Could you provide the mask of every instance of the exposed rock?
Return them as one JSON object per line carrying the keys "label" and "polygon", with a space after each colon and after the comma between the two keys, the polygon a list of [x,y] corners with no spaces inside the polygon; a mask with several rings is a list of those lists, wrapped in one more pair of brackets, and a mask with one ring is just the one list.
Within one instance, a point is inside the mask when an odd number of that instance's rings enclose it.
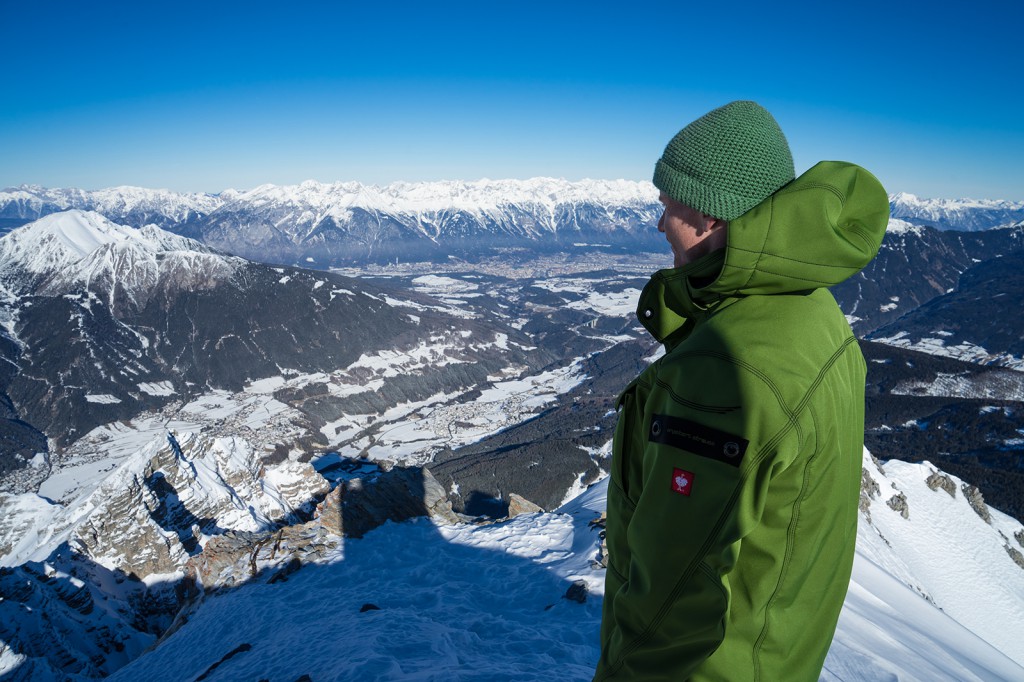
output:
{"label": "exposed rock", "polygon": [[956,487],[954,481],[947,475],[939,473],[936,469],[932,473],[926,480],[927,485],[934,491],[940,488],[946,492],[952,497],[956,498]]}
{"label": "exposed rock", "polygon": [[1015,532],[1014,536],[1018,543],[1024,548],[1024,528]]}
{"label": "exposed rock", "polygon": [[596,569],[603,568],[607,568],[608,554],[607,550],[606,529],[606,525],[607,515],[606,511],[602,511],[599,517],[592,520],[588,524],[591,530],[598,529],[599,531],[600,544],[596,558],[591,561],[591,567]]}
{"label": "exposed rock", "polygon": [[[205,544],[217,540],[207,560],[211,562],[210,571],[222,569],[247,538],[311,516],[311,502],[328,492],[329,484],[308,464],[286,461],[269,473],[257,453],[239,438],[208,438],[189,433],[180,443],[169,433],[167,442],[134,471],[130,466],[110,479],[95,495],[96,508],[74,533],[74,543],[89,557],[102,557],[124,572],[143,577],[156,573],[173,573],[184,569],[190,557],[200,553],[203,536],[215,536]],[[209,478],[220,481],[221,486],[209,486]],[[227,533],[234,533],[228,538],[218,539]]]}
{"label": "exposed rock", "polygon": [[991,524],[991,517],[988,508],[980,491],[975,485],[961,484],[961,490],[967,499],[973,510],[987,523]]}
{"label": "exposed rock", "polygon": [[1005,549],[1011,558],[1020,568],[1024,569],[1024,555],[1018,550],[1008,545],[1005,545]]}
{"label": "exposed rock", "polygon": [[544,512],[542,508],[518,494],[511,492],[508,496],[508,517],[512,518],[521,514]]}
{"label": "exposed rock", "polygon": [[586,582],[583,580],[576,580],[568,589],[565,594],[564,598],[581,604],[586,602],[588,594],[588,590]]}
{"label": "exposed rock", "polygon": [[395,468],[370,477],[351,479],[336,486],[317,506],[311,521],[262,532],[225,532],[209,539],[201,552],[188,561],[187,572],[207,591],[270,575],[269,581],[282,580],[303,565],[324,558],[338,547],[342,537],[358,538],[389,520],[398,522],[421,516],[430,516],[448,523],[459,523],[443,489],[426,468]]}
{"label": "exposed rock", "polygon": [[341,498],[344,487],[339,485],[332,490],[316,508],[314,518],[319,520],[321,527],[326,531],[335,535],[342,535],[343,531],[341,507],[342,505]]}
{"label": "exposed rock", "polygon": [[341,513],[343,534],[348,537],[358,538],[389,520],[399,522],[415,517],[430,516],[447,523],[459,523],[460,519],[454,512],[445,490],[428,469],[396,467],[367,479],[356,478],[346,482],[341,499]]}
{"label": "exposed rock", "polygon": [[880,495],[880,488],[877,482],[873,478],[867,468],[862,467],[862,476],[859,506],[860,512],[864,514],[867,520],[870,522],[870,505],[872,500],[876,497]]}
{"label": "exposed rock", "polygon": [[871,459],[873,463],[880,471],[884,473],[884,467],[882,463],[873,453],[869,453]]}
{"label": "exposed rock", "polygon": [[900,492],[887,501],[888,506],[895,511],[899,512],[904,519],[909,519],[909,510],[905,493]]}

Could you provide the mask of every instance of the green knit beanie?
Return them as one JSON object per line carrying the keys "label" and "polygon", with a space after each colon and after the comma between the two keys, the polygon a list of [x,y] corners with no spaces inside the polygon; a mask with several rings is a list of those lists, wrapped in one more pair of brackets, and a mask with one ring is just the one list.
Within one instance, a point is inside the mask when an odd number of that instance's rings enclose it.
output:
{"label": "green knit beanie", "polygon": [[793,160],[787,141],[778,124],[767,110],[752,101],[735,101],[710,112],[686,126],[671,140],[656,165],[653,182],[666,195],[701,212],[730,222],[748,211],[794,178],[795,174]]}

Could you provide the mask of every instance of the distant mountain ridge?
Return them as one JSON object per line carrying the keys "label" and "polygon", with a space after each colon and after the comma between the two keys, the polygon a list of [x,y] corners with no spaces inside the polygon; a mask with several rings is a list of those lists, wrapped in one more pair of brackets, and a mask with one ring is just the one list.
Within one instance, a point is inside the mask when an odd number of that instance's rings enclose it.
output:
{"label": "distant mountain ridge", "polygon": [[[186,193],[121,186],[103,190],[51,189],[27,185],[0,191],[0,232],[57,212],[73,209],[94,211],[119,224],[140,227],[150,223],[225,251],[259,261],[324,267],[374,262],[443,260],[449,257],[469,258],[523,248],[568,252],[599,248],[614,252],[660,251],[665,242],[655,228],[660,211],[657,189],[649,182],[536,178],[525,180],[398,182],[381,187],[354,182],[323,183],[310,180],[296,185],[266,184],[246,191],[226,190],[218,194]],[[943,230],[978,231],[1024,222],[1024,202],[959,199],[921,199],[905,192],[889,196],[894,228],[928,225]]]}
{"label": "distant mountain ridge", "polygon": [[660,234],[647,228],[657,222],[657,190],[648,182],[586,180],[577,182],[545,178],[527,180],[492,180],[393,184],[381,187],[352,182],[330,184],[308,181],[292,186],[263,185],[247,191],[227,190],[219,194],[187,194],[130,187],[93,191],[25,186],[0,192],[0,228],[10,229],[55,212],[72,209],[95,211],[116,223],[140,227],[149,222],[225,251],[264,262],[311,263],[319,267],[373,261],[443,259],[450,255],[467,255],[483,247],[493,249],[550,243],[561,249],[578,247],[580,242],[598,242],[609,248],[660,245]]}
{"label": "distant mountain ridge", "polygon": [[950,199],[922,199],[912,194],[901,192],[889,196],[891,216],[915,225],[927,225],[944,230],[977,231],[1017,225],[1024,221],[1024,202],[1017,202],[1002,200]]}
{"label": "distant mountain ridge", "polygon": [[33,184],[0,190],[0,231],[5,231],[38,219],[50,214],[72,209],[97,212],[116,223],[138,227],[151,223],[166,228],[206,215],[218,208],[225,201],[222,196],[198,193],[181,193],[165,190],[123,186],[97,190],[86,190],[71,188],[44,188]]}

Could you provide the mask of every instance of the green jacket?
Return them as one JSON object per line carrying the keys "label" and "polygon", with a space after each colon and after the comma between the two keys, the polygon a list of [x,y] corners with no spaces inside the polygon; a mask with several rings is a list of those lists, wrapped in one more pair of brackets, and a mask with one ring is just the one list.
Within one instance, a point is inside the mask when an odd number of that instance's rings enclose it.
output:
{"label": "green jacket", "polygon": [[650,333],[666,346],[666,354],[644,371],[620,396],[608,498],[607,539],[609,556],[597,680],[703,680],[783,682],[818,679],[845,598],[854,556],[863,445],[865,362],[844,315],[826,288],[854,275],[876,255],[888,220],[889,204],[882,185],[863,168],[840,162],[822,162],[728,225],[728,247],[684,267],[656,272],[641,295],[637,315]]}

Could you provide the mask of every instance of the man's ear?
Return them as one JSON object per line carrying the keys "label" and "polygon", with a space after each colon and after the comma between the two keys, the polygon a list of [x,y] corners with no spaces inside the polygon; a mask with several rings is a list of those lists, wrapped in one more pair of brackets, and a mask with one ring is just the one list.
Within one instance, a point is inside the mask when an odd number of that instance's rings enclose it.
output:
{"label": "man's ear", "polygon": [[709,232],[714,232],[717,230],[726,228],[728,225],[728,221],[716,218],[707,214],[703,214],[702,217],[704,229]]}

